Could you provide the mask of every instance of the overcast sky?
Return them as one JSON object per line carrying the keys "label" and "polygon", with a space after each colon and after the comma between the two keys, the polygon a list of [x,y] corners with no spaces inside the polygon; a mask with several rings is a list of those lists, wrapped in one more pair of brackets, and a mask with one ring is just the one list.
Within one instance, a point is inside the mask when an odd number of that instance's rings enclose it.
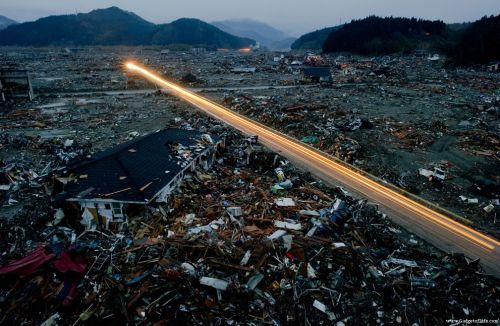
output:
{"label": "overcast sky", "polygon": [[500,14],[500,0],[125,0],[119,1],[97,0],[0,0],[0,14],[21,22],[34,20],[41,17],[55,14],[82,13],[98,8],[117,6],[123,9],[134,12],[147,20],[157,23],[165,23],[183,17],[194,17],[210,22],[216,20],[239,18],[250,18],[262,21],[296,36],[320,28],[336,25],[340,22],[347,22],[354,18],[363,18],[368,15],[418,17],[432,19],[441,19],[447,22],[456,22],[473,21],[485,15]]}

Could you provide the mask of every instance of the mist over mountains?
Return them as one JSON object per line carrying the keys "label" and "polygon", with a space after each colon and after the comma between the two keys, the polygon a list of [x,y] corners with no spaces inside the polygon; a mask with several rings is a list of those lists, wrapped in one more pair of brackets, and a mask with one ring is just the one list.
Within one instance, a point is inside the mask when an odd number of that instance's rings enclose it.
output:
{"label": "mist over mountains", "polygon": [[266,24],[252,19],[231,19],[233,20],[228,20],[212,22],[213,25],[226,32],[237,36],[249,38],[259,42],[261,45],[270,49],[288,49],[295,40],[296,38],[292,37],[284,32]]}
{"label": "mist over mountains", "polygon": [[8,27],[9,26],[17,24],[17,22],[7,17],[0,15],[0,30],[2,30]]}

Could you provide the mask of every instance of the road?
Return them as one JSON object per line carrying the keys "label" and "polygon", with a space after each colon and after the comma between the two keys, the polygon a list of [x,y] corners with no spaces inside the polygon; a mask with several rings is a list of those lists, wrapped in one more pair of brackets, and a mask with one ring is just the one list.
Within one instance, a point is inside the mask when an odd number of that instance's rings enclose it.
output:
{"label": "road", "polygon": [[261,143],[272,150],[278,152],[295,164],[302,167],[327,183],[334,185],[341,185],[353,193],[360,195],[378,204],[381,209],[396,223],[425,240],[446,252],[461,252],[473,259],[479,258],[486,271],[496,277],[500,279],[500,242],[467,226],[460,223],[429,207],[416,197],[410,198],[395,187],[386,184],[369,176],[322,152],[279,132],[234,112],[166,80],[143,68],[132,63],[127,63],[126,67],[130,70],[171,91],[175,94],[211,116],[228,124],[248,135],[258,135]]}
{"label": "road", "polygon": [[[90,96],[99,95],[112,96],[127,95],[150,94],[154,93],[160,90],[169,93],[170,89],[162,89],[153,88],[149,89],[135,89],[113,90],[76,91],[74,92],[58,92],[38,93],[35,95],[39,95],[78,96]],[[253,86],[232,86],[210,87],[188,88],[187,89],[192,92],[214,92],[237,91],[257,90],[276,89],[303,88],[318,87],[317,85],[255,85]]]}

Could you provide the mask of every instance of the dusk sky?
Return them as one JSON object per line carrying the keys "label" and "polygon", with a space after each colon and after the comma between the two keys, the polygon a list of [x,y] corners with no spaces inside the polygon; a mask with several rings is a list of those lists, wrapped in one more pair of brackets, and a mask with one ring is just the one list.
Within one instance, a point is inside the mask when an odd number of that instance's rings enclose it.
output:
{"label": "dusk sky", "polygon": [[500,0],[344,0],[253,0],[249,1],[231,0],[127,0],[120,1],[94,0],[77,1],[71,0],[51,0],[47,1],[35,0],[0,0],[0,14],[21,22],[35,20],[41,17],[57,14],[82,13],[96,9],[117,6],[125,10],[131,11],[148,20],[157,23],[165,23],[183,17],[194,17],[210,22],[216,20],[221,20],[237,18],[252,18],[269,24],[295,36],[321,28],[331,26],[357,18],[363,18],[368,15],[416,17],[431,19],[441,19],[447,22],[456,22],[473,21],[483,16],[500,13]]}

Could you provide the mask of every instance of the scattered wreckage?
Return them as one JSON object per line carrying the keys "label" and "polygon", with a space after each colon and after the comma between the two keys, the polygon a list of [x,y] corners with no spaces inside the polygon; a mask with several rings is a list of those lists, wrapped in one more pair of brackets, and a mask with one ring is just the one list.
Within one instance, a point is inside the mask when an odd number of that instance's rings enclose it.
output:
{"label": "scattered wreckage", "polygon": [[[108,224],[81,225],[81,210],[67,204],[55,209],[53,205],[60,204],[59,195],[50,197],[43,187],[29,190],[39,195],[14,217],[0,221],[2,256],[0,298],[1,324],[19,324],[66,325],[100,323],[160,325],[171,323],[182,324],[312,324],[337,325],[383,323],[422,325],[443,323],[450,318],[498,318],[499,293],[497,281],[483,273],[478,263],[458,254],[443,254],[396,226],[372,204],[352,197],[342,188],[330,188],[316,181],[277,155],[262,148],[256,138],[245,138],[228,129],[215,128],[224,143],[214,151],[213,164],[192,165],[208,146],[213,149],[215,137],[192,131],[169,129],[138,138],[101,154],[83,158],[83,165],[70,164],[63,169],[76,180],[91,180],[90,175],[81,179],[82,169],[94,167],[92,162],[140,153],[148,143],[177,150],[171,157],[184,172],[170,194],[168,201],[148,201],[129,209],[121,228],[111,230]],[[59,170],[43,179],[42,184],[51,183],[55,194],[61,174]],[[176,135],[177,143],[147,142],[172,133]],[[130,166],[128,178],[148,166]],[[92,178],[96,194],[100,193],[98,180]],[[192,135],[199,136],[190,146],[185,145]],[[109,187],[107,180],[104,176],[101,181]]]}
{"label": "scattered wreckage", "polygon": [[[89,48],[62,51],[55,49],[10,49],[0,51],[0,63],[18,62],[30,70],[36,98],[30,103],[17,102],[0,117],[0,148],[4,154],[0,162],[0,199],[2,203],[0,225],[0,324],[84,325],[98,323],[152,325],[177,324],[250,325],[328,325],[373,324],[414,325],[445,324],[448,319],[497,319],[500,302],[498,281],[485,273],[478,262],[456,253],[443,253],[392,223],[372,204],[351,196],[340,188],[329,188],[293,166],[283,158],[262,148],[255,137],[245,138],[214,121],[189,112],[179,101],[120,71],[123,59],[130,57],[130,50]],[[477,225],[494,233],[499,205],[498,179],[480,177],[485,165],[460,166],[436,154],[432,161],[412,160],[413,168],[407,172],[408,160],[436,147],[435,153],[452,147],[491,163],[498,159],[498,135],[494,128],[500,103],[495,76],[460,70],[452,72],[425,58],[389,56],[366,59],[288,53],[281,55],[208,52],[202,55],[154,49],[134,49],[134,56],[157,67],[159,72],[190,87],[202,87],[232,108],[405,188],[430,193],[467,212]],[[128,141],[133,144],[165,127],[169,115],[180,114],[167,127],[186,129],[182,140],[169,145],[175,169],[148,165],[142,161],[97,180],[96,157]],[[141,193],[140,203],[122,205],[120,195]],[[479,171],[473,183],[457,186],[455,182],[471,171]],[[82,207],[79,200],[104,199],[101,207]],[[205,148],[215,147],[214,159],[197,159]],[[175,179],[166,197],[154,195]],[[122,155],[139,154],[139,148],[126,147]],[[147,173],[147,177],[131,184],[124,182]],[[396,169],[399,160],[405,161],[404,171]],[[98,188],[102,181],[119,181]],[[195,141],[186,134],[197,134]]]}

